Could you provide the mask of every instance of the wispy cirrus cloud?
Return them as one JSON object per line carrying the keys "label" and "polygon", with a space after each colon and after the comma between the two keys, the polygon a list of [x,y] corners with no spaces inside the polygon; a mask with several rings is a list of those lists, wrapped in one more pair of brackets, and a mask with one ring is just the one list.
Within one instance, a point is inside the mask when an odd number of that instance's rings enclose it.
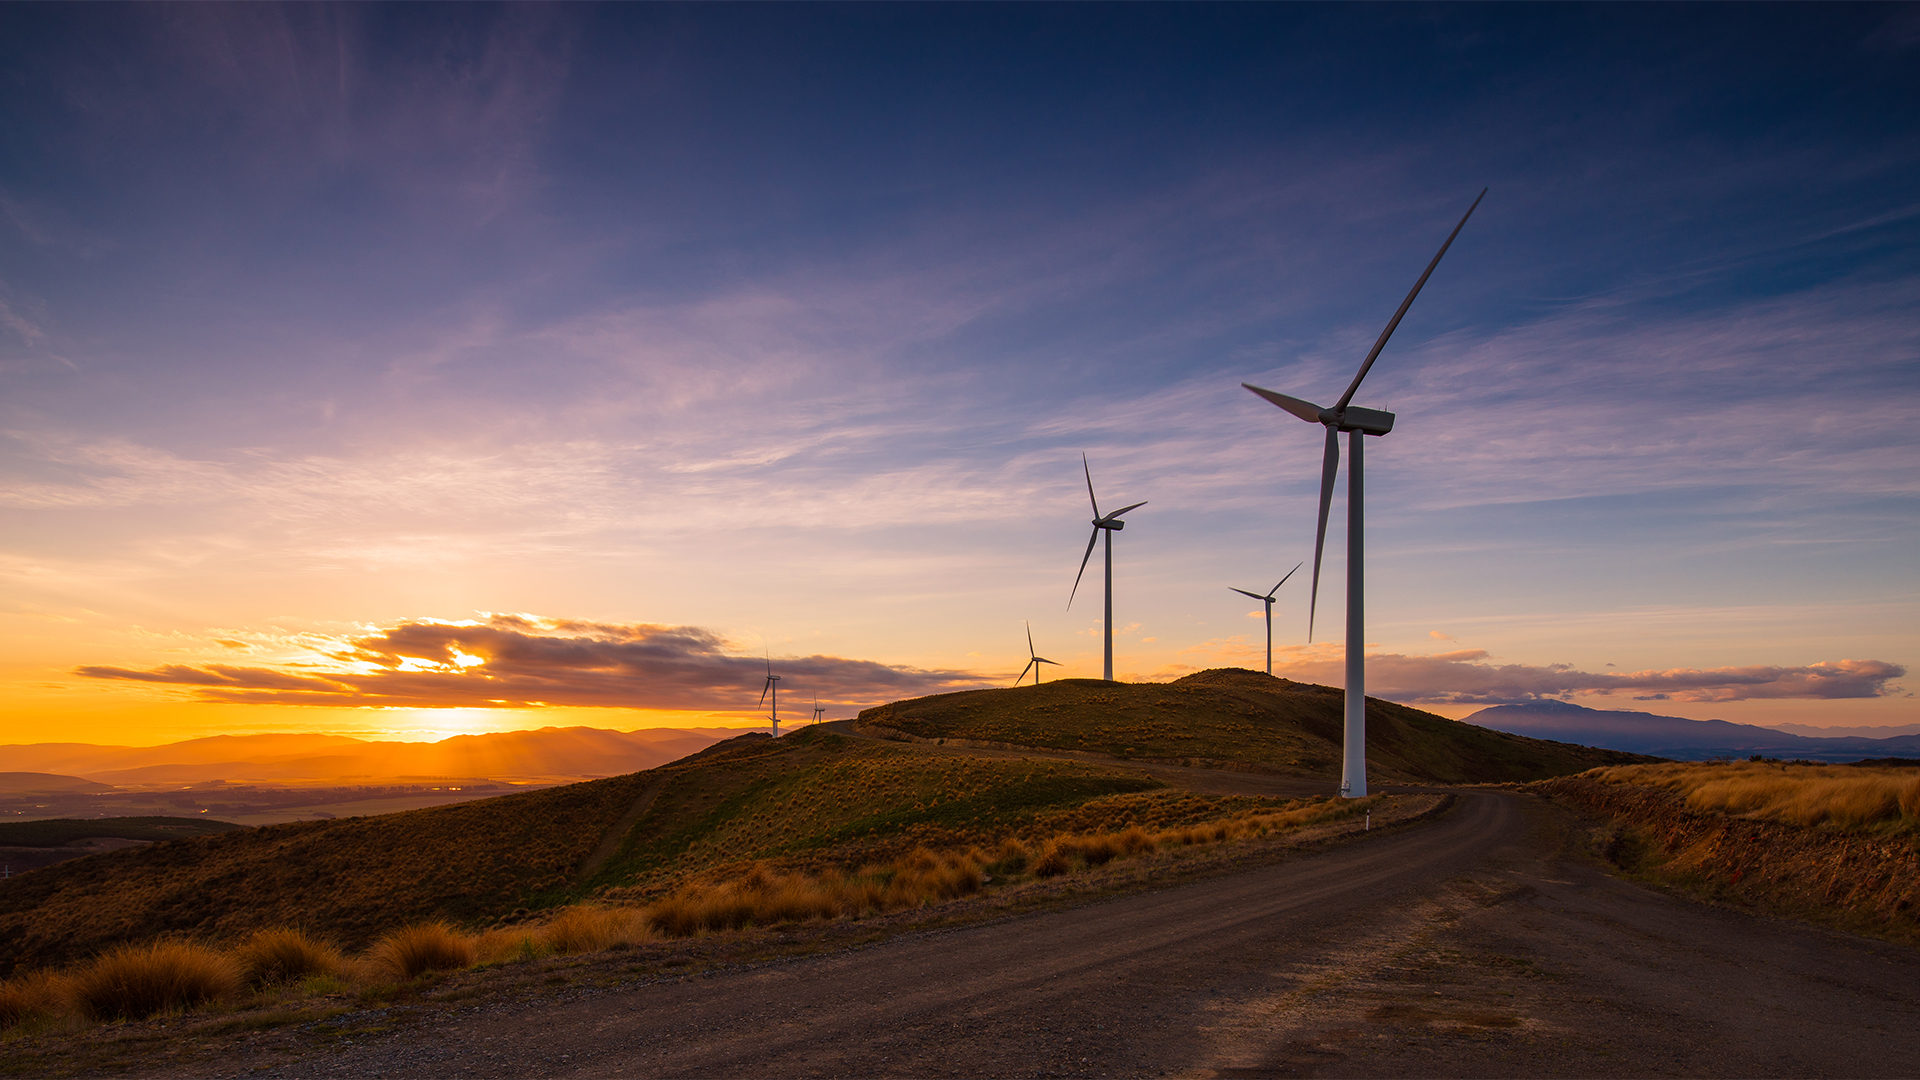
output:
{"label": "wispy cirrus cloud", "polygon": [[[208,702],[346,707],[505,708],[560,706],[679,710],[751,709],[767,669],[764,658],[738,654],[719,635],[699,627],[597,623],[496,614],[473,622],[406,622],[338,643],[324,663],[287,669],[220,664],[168,665],[146,670],[87,665],[74,670],[84,677],[186,687]],[[838,708],[986,685],[989,680],[971,671],[922,669],[833,656],[778,657],[775,669],[789,693],[800,690]]]}

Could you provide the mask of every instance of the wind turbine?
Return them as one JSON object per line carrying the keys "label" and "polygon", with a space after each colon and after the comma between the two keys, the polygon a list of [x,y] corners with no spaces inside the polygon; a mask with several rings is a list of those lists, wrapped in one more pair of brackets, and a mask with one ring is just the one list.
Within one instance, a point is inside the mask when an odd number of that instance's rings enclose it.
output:
{"label": "wind turbine", "polygon": [[767,660],[767,673],[762,695],[761,703],[766,703],[770,693],[772,698],[772,706],[769,719],[772,725],[772,734],[774,738],[778,738],[777,689],[777,684],[781,677],[771,673],[769,653]]}
{"label": "wind turbine", "polygon": [[1233,591],[1263,602],[1266,627],[1266,673],[1271,675],[1271,621],[1272,609],[1278,588],[1296,572],[1303,563],[1290,570],[1268,593],[1263,595],[1240,589],[1229,587]]}
{"label": "wind turbine", "polygon": [[816,724],[820,722],[827,708],[818,704],[817,697],[817,693],[814,694],[814,723]]}
{"label": "wind turbine", "polygon": [[1326,427],[1310,615],[1310,634],[1315,610],[1329,508],[1339,464],[1338,433],[1347,431],[1350,460],[1348,505],[1347,624],[1344,755],[1341,794],[1347,798],[1366,795],[1365,734],[1363,568],[1363,435],[1382,436],[1391,431],[1395,418],[1391,412],[1354,407],[1350,403],[1375,360],[1443,256],[1487,191],[1483,189],[1414,285],[1373,346],[1344,393],[1332,408],[1323,408],[1308,401],[1243,383],[1245,388],[1304,421]]}
{"label": "wind turbine", "polygon": [[1069,600],[1069,609],[1094,547],[1104,532],[1106,538],[1105,549],[1105,617],[1104,680],[1113,682],[1112,613],[1112,574],[1111,541],[1112,533],[1124,529],[1125,523],[1120,519],[1126,513],[1145,505],[1143,501],[1102,516],[1099,511],[1090,476],[1090,467],[1083,452],[1083,469],[1086,475],[1090,499],[1095,517],[1092,522],[1093,531]]}
{"label": "wind turbine", "polygon": [[1041,680],[1040,671],[1040,665],[1049,664],[1060,666],[1059,662],[1052,661],[1048,659],[1038,657],[1034,650],[1031,634],[1030,623],[1027,623],[1027,635],[1029,639],[1030,662],[1022,671],[1016,681],[1016,687],[1023,679],[1029,668],[1034,672],[1036,681],[1035,686],[1039,685]]}

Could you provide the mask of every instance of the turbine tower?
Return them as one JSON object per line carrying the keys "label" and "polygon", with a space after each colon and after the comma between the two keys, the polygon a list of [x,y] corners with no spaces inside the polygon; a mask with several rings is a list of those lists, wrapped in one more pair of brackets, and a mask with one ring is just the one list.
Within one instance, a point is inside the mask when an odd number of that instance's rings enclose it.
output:
{"label": "turbine tower", "polygon": [[1290,570],[1267,594],[1259,594],[1245,590],[1230,587],[1232,591],[1261,601],[1264,607],[1266,634],[1266,673],[1271,675],[1271,622],[1272,610],[1278,588],[1296,572],[1303,563]]}
{"label": "turbine tower", "polygon": [[1029,639],[1030,661],[1016,679],[1016,687],[1023,680],[1027,670],[1031,669],[1035,673],[1036,687],[1041,683],[1040,665],[1049,664],[1060,666],[1058,662],[1038,657],[1034,650],[1031,634],[1030,623],[1027,623],[1027,635]]}
{"label": "turbine tower", "polygon": [[1339,432],[1348,432],[1349,459],[1347,587],[1347,642],[1345,660],[1345,724],[1341,796],[1360,797],[1366,795],[1363,573],[1363,435],[1382,436],[1391,431],[1395,418],[1391,412],[1356,407],[1349,405],[1373,363],[1461,229],[1487,192],[1483,189],[1414,285],[1374,345],[1334,407],[1324,408],[1307,401],[1243,383],[1245,388],[1304,421],[1326,427],[1309,627],[1311,636],[1329,509],[1339,464]]}
{"label": "turbine tower", "polygon": [[1120,509],[1104,516],[1100,514],[1090,476],[1090,467],[1083,452],[1083,464],[1094,514],[1093,531],[1069,600],[1069,609],[1095,545],[1104,533],[1106,539],[1105,548],[1104,680],[1113,682],[1112,611],[1112,570],[1111,543],[1112,533],[1123,529],[1125,524],[1121,519],[1124,514],[1145,505],[1144,501]]}
{"label": "turbine tower", "polygon": [[778,739],[777,684],[781,677],[771,673],[770,653],[767,660],[767,673],[762,695],[761,703],[766,703],[771,693],[772,705],[769,718],[772,726],[772,736]]}

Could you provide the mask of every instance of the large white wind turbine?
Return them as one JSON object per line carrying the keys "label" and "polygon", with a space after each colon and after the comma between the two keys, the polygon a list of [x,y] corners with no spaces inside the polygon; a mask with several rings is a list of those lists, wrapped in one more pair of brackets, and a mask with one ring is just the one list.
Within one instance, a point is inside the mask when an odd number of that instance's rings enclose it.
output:
{"label": "large white wind turbine", "polygon": [[1031,632],[1030,623],[1027,623],[1027,635],[1029,639],[1030,662],[1022,671],[1016,681],[1017,687],[1029,669],[1035,674],[1036,686],[1041,683],[1040,665],[1049,664],[1060,666],[1058,662],[1038,657],[1034,649]]}
{"label": "large white wind turbine", "polygon": [[767,659],[767,673],[761,700],[762,705],[767,702],[771,693],[772,705],[769,718],[771,722],[773,737],[778,738],[777,684],[781,677],[773,674],[770,669],[770,653]]}
{"label": "large white wind turbine", "polygon": [[1262,601],[1264,608],[1266,636],[1266,673],[1271,675],[1271,622],[1272,610],[1278,588],[1296,572],[1302,564],[1298,564],[1291,570],[1270,590],[1265,595],[1230,587],[1231,591]]}
{"label": "large white wind turbine", "polygon": [[1486,193],[1483,189],[1400,305],[1335,406],[1326,409],[1301,399],[1242,383],[1245,388],[1304,421],[1326,427],[1309,629],[1317,604],[1317,594],[1328,514],[1339,463],[1338,433],[1348,432],[1349,458],[1347,589],[1347,642],[1345,660],[1345,723],[1341,795],[1356,798],[1366,795],[1365,736],[1363,566],[1363,435],[1382,436],[1391,431],[1395,417],[1391,412],[1354,407],[1349,404],[1378,355],[1458,233]]}
{"label": "large white wind turbine", "polygon": [[818,725],[827,709],[827,707],[819,705],[817,699],[817,693],[814,694],[814,723]]}
{"label": "large white wind turbine", "polygon": [[1123,508],[1103,516],[1099,511],[1090,476],[1090,467],[1083,452],[1083,465],[1094,514],[1093,531],[1069,600],[1069,609],[1094,547],[1103,534],[1106,538],[1105,551],[1104,680],[1113,681],[1113,662],[1112,567],[1111,544],[1112,533],[1124,529],[1125,523],[1120,519],[1126,513],[1145,505],[1144,501]]}

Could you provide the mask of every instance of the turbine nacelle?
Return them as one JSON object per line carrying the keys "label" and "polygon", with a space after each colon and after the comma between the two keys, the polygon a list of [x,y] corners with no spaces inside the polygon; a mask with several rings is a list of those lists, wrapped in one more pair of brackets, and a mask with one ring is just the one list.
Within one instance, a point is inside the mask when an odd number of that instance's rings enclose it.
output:
{"label": "turbine nacelle", "polygon": [[1308,401],[1243,382],[1243,387],[1304,421],[1322,424],[1337,431],[1359,431],[1367,435],[1381,436],[1391,432],[1396,417],[1390,412],[1351,406],[1338,411],[1321,407]]}

